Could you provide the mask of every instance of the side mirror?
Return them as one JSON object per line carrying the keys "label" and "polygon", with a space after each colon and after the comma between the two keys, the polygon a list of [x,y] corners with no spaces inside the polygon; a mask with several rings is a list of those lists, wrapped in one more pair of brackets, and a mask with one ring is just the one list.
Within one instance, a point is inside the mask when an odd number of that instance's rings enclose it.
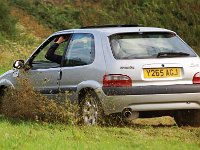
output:
{"label": "side mirror", "polygon": [[13,67],[13,68],[20,69],[24,67],[24,61],[22,60],[18,60],[14,62]]}

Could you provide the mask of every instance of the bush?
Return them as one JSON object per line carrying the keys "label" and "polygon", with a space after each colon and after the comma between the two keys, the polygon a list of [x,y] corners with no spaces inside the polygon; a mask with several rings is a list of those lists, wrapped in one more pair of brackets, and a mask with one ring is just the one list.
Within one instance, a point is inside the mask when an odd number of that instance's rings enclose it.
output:
{"label": "bush", "polygon": [[77,115],[74,113],[77,112],[78,108],[76,105],[72,105],[69,100],[63,101],[59,101],[51,100],[46,97],[38,92],[35,92],[32,86],[27,79],[17,79],[17,85],[18,83],[17,89],[7,89],[3,92],[5,93],[2,99],[1,100],[1,111],[4,116],[11,118],[17,119],[38,121],[45,122],[51,122],[55,123],[59,122],[67,124],[77,124],[78,122]]}
{"label": "bush", "polygon": [[37,18],[38,21],[47,26],[51,29],[56,30],[61,30],[77,27],[79,27],[78,23],[78,19],[76,18],[78,14],[78,12],[76,9],[69,7],[59,7],[50,3],[45,3],[44,1],[40,0],[35,1],[19,0],[10,0],[11,3],[22,9],[26,11],[32,15]]}

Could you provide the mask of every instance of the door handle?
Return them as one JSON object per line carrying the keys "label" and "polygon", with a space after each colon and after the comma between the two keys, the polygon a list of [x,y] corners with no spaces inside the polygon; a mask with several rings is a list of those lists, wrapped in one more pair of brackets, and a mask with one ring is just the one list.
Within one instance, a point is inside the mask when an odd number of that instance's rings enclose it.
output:
{"label": "door handle", "polygon": [[59,77],[58,81],[59,80],[63,79],[62,78],[62,70],[58,71],[60,72]]}

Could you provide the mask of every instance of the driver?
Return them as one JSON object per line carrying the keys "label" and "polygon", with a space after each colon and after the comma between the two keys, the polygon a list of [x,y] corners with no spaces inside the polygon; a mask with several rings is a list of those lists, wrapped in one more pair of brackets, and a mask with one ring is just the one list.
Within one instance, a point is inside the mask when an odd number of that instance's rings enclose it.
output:
{"label": "driver", "polygon": [[60,44],[68,40],[69,38],[69,36],[61,36],[56,40],[55,41],[55,42],[48,50],[45,56],[45,58],[51,61],[56,63],[61,64],[62,58],[62,56],[60,55],[55,54],[55,52],[59,45]]}

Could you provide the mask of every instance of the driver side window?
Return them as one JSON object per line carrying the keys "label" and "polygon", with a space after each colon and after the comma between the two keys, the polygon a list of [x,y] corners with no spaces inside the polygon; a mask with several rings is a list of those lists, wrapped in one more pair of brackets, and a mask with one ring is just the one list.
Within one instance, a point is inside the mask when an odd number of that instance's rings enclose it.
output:
{"label": "driver side window", "polygon": [[[33,70],[34,69],[42,69],[51,68],[60,67],[60,64],[57,63],[47,59],[46,56],[47,53],[51,47],[55,44],[55,40],[57,40],[61,35],[57,36],[52,37],[43,44],[38,52],[36,53],[34,58],[33,59],[31,65]],[[62,57],[64,53],[64,51],[67,45],[68,45],[69,39],[69,37],[66,41],[58,45],[58,47],[56,49],[54,54],[59,56]],[[70,35],[63,35],[65,36],[69,36],[70,38]]]}

